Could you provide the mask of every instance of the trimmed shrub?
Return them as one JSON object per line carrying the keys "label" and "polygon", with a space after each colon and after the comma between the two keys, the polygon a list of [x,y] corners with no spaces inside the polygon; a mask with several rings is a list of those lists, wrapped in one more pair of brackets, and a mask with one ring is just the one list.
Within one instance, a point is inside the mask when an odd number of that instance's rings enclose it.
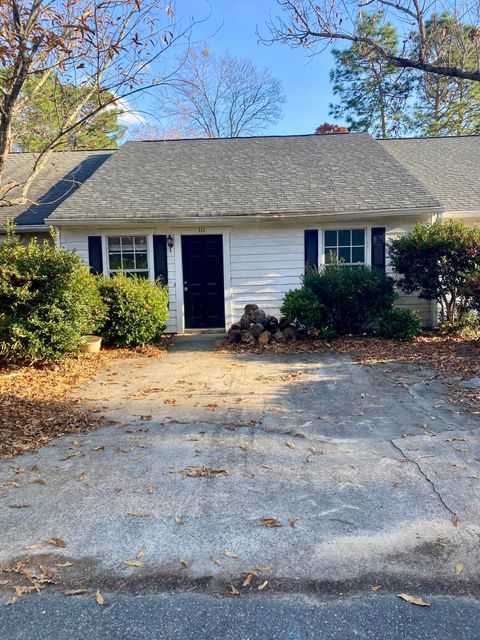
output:
{"label": "trimmed shrub", "polygon": [[387,339],[395,339],[401,341],[410,341],[419,333],[421,324],[420,316],[416,310],[395,308],[383,311],[379,320],[377,332],[377,336]]}
{"label": "trimmed shrub", "polygon": [[370,330],[375,326],[382,311],[391,308],[398,295],[394,292],[394,280],[379,269],[361,265],[349,266],[336,263],[324,267],[320,272],[315,270],[308,270],[304,277],[303,284],[304,288],[312,292],[315,298],[326,310],[326,324],[332,328],[339,335],[360,333]]}
{"label": "trimmed shrub", "polygon": [[111,278],[100,278],[99,284],[100,294],[107,310],[101,332],[108,344],[119,347],[136,346],[158,341],[162,336],[168,317],[168,293],[167,289],[148,280],[136,277],[130,277],[119,273]]}
{"label": "trimmed shrub", "polygon": [[475,297],[474,289],[476,276],[480,271],[480,227],[467,227],[463,222],[450,220],[440,223],[415,225],[410,232],[399,238],[392,241],[389,246],[389,257],[395,272],[399,275],[398,286],[407,293],[418,293],[421,298],[428,300],[436,300],[441,308],[441,319],[450,327],[460,322],[462,316],[470,306]]}
{"label": "trimmed shrub", "polygon": [[302,288],[289,291],[285,296],[280,310],[283,316],[287,321],[298,329],[303,329],[309,336],[317,336],[321,335],[326,337],[332,333],[331,329],[328,327],[327,314],[325,307],[320,303],[314,293],[309,289],[302,287]]}
{"label": "trimmed shrub", "polygon": [[95,278],[83,264],[77,254],[51,245],[45,241],[41,246],[34,238],[29,244],[25,245],[14,239],[11,233],[0,248],[0,357],[12,362],[26,364],[53,362],[78,351],[83,341],[82,335],[94,331],[101,321],[104,313]]}

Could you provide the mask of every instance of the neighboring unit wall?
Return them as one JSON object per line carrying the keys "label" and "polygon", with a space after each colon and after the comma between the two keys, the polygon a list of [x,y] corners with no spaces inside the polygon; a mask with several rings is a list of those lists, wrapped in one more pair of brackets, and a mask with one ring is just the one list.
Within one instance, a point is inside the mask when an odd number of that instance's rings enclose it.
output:
{"label": "neighboring unit wall", "polygon": [[[420,316],[423,327],[431,327],[435,322],[433,316],[434,302],[419,298],[416,294],[407,295],[399,291],[399,298],[394,305],[400,308],[408,308],[416,310]],[[388,243],[392,240],[402,236],[407,233],[414,225],[416,221],[412,222],[410,219],[395,221],[395,225],[387,221],[385,225],[386,229],[386,241],[387,245],[386,260],[386,273],[391,276],[395,277],[391,264],[388,257]]]}

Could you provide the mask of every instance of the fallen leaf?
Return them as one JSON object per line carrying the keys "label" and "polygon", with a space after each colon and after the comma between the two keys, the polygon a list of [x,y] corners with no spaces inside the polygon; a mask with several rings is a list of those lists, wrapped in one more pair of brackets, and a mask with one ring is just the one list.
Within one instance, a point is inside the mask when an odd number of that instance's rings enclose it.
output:
{"label": "fallen leaf", "polygon": [[68,561],[61,563],[55,563],[55,566],[60,568],[64,568],[68,567],[73,566],[73,563]]}
{"label": "fallen leaf", "polygon": [[63,540],[57,537],[52,537],[52,538],[45,540],[44,543],[49,545],[56,546],[61,548],[65,548],[68,544]]}
{"label": "fallen leaf", "polygon": [[40,485],[46,485],[46,481],[40,478],[39,478],[32,480],[32,483]]}
{"label": "fallen leaf", "polygon": [[175,522],[177,525],[181,525],[183,524],[183,520],[179,516],[175,516]]}
{"label": "fallen leaf", "polygon": [[184,476],[193,477],[205,477],[210,478],[223,475],[228,475],[228,471],[223,468],[213,468],[206,466],[201,467],[203,468],[189,467],[183,470]]}
{"label": "fallen leaf", "polygon": [[296,448],[295,444],[289,441],[287,441],[285,445],[291,449],[295,449]]}
{"label": "fallen leaf", "polygon": [[268,586],[269,582],[270,581],[266,580],[261,584],[257,587],[258,592],[263,590]]}
{"label": "fallen leaf", "polygon": [[381,585],[370,585],[370,589],[375,592],[379,591],[382,588]]}
{"label": "fallen leaf", "polygon": [[427,602],[420,597],[415,597],[405,593],[400,593],[396,596],[410,603],[414,604],[418,606],[430,606],[430,603]]}
{"label": "fallen leaf", "polygon": [[79,478],[80,481],[84,481],[86,478],[86,474],[87,473],[84,472],[80,473]]}
{"label": "fallen leaf", "polygon": [[80,588],[76,589],[73,589],[65,591],[64,594],[66,596],[71,596],[80,595],[88,592],[90,590],[87,588]]}
{"label": "fallen leaf", "polygon": [[266,571],[271,571],[273,568],[273,566],[269,565],[261,565],[255,567],[257,571],[261,571],[259,572]]}
{"label": "fallen leaf", "polygon": [[101,451],[105,449],[106,448],[102,445],[103,446],[97,446],[93,448],[92,449],[93,452],[97,451]]}
{"label": "fallen leaf", "polygon": [[457,527],[460,521],[459,517],[455,514],[454,515],[451,520],[454,526]]}
{"label": "fallen leaf", "polygon": [[105,600],[104,597],[98,589],[97,589],[95,598],[97,603],[100,605],[104,605],[105,604]]}
{"label": "fallen leaf", "polygon": [[189,568],[189,562],[185,559],[180,559],[179,561],[185,568]]}
{"label": "fallen leaf", "polygon": [[243,587],[248,587],[254,577],[258,577],[258,575],[256,572],[252,571],[248,571],[247,573],[246,571],[246,578],[245,578],[243,583],[242,584]]}
{"label": "fallen leaf", "polygon": [[289,518],[289,523],[291,527],[291,528],[295,528],[296,526],[297,519],[295,518]]}
{"label": "fallen leaf", "polygon": [[234,558],[232,559],[238,558],[238,555],[234,552],[230,551],[226,550],[228,551],[224,551],[224,555],[228,558]]}
{"label": "fallen leaf", "polygon": [[152,484],[148,484],[147,487],[147,492],[148,494],[152,494],[154,491],[154,486]]}
{"label": "fallen leaf", "polygon": [[35,543],[25,546],[25,549],[29,550],[41,547],[42,546],[44,546],[40,543]]}
{"label": "fallen leaf", "polygon": [[234,596],[240,596],[240,593],[237,588],[233,585],[231,585],[230,588],[230,594]]}
{"label": "fallen leaf", "polygon": [[128,515],[134,517],[150,517],[151,514],[148,512],[129,512]]}
{"label": "fallen leaf", "polygon": [[10,508],[19,509],[27,508],[31,506],[30,504],[20,503],[13,503],[8,505]]}
{"label": "fallen leaf", "polygon": [[278,519],[271,517],[264,517],[259,520],[259,526],[263,526],[271,528],[276,527],[281,527],[282,525],[279,521]]}
{"label": "fallen leaf", "polygon": [[214,563],[219,566],[222,566],[221,561],[221,560],[213,556],[211,558]]}
{"label": "fallen leaf", "polygon": [[50,580],[54,580],[55,579],[55,575],[54,574],[47,566],[43,565],[39,565],[39,567],[42,572],[44,576]]}
{"label": "fallen leaf", "polygon": [[457,576],[461,574],[463,572],[464,568],[464,563],[461,561],[460,561],[456,563],[455,568],[455,575]]}
{"label": "fallen leaf", "polygon": [[136,559],[139,560],[144,556],[146,549],[145,545],[142,545],[136,555]]}
{"label": "fallen leaf", "polygon": [[125,561],[124,559],[123,564],[124,564],[128,566],[137,567],[144,566],[145,563],[138,560],[129,560]]}

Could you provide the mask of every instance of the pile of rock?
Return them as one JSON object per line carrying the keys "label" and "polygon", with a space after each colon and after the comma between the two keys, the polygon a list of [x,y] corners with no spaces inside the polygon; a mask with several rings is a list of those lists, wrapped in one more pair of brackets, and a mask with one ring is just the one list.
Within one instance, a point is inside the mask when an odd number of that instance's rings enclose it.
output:
{"label": "pile of rock", "polygon": [[235,343],[240,342],[246,344],[252,344],[257,343],[265,345],[271,342],[285,343],[297,339],[297,330],[284,318],[277,319],[275,316],[268,315],[255,304],[247,304],[244,309],[244,312],[239,322],[233,324],[227,332],[226,343]]}

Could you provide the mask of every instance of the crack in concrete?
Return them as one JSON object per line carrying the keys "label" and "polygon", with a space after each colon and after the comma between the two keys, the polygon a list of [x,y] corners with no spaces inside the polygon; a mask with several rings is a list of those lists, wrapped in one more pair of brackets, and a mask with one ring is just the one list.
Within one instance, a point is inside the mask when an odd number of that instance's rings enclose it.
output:
{"label": "crack in concrete", "polygon": [[408,456],[402,449],[402,448],[395,443],[394,440],[388,440],[396,450],[401,453],[402,457],[415,465],[419,472],[422,476],[427,482],[430,486],[442,505],[452,516],[456,516],[456,513],[448,505],[435,485],[433,481],[423,470],[418,462],[414,459]]}

